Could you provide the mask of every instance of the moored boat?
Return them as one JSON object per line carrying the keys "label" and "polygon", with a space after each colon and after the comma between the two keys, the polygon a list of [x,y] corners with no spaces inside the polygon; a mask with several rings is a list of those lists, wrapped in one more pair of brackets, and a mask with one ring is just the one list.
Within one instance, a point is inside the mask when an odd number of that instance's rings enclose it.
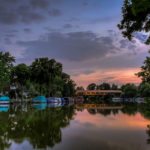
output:
{"label": "moored boat", "polygon": [[45,97],[46,96],[38,96],[31,101],[34,103],[47,103],[47,101]]}
{"label": "moored boat", "polygon": [[10,102],[10,98],[7,96],[1,96],[0,99],[0,104],[9,104]]}

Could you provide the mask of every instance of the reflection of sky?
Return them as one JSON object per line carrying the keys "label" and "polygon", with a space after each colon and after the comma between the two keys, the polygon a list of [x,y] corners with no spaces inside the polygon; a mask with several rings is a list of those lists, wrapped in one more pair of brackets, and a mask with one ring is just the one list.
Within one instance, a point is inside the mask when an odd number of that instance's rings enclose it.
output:
{"label": "reflection of sky", "polygon": [[[58,144],[57,144],[52,148],[49,149],[58,150],[71,150],[69,149],[76,150],[92,150],[90,149],[99,150],[101,149],[104,150],[149,150],[150,146],[146,144],[147,137],[146,132],[147,125],[150,124],[150,120],[144,119],[138,112],[134,117],[133,115],[129,116],[120,112],[116,115],[109,115],[106,117],[100,114],[91,115],[85,110],[82,112],[77,112],[76,116],[74,116],[74,120],[71,121],[70,126],[66,127],[67,128],[62,129],[62,142]],[[32,149],[30,144],[26,141],[21,144],[13,144],[10,150],[19,149]]]}
{"label": "reflection of sky", "polygon": [[16,57],[16,63],[21,63],[23,62],[29,64],[37,57],[45,57],[54,58],[63,63],[65,72],[69,73],[78,85],[83,85],[85,86],[91,82],[95,82],[99,83],[100,81],[118,83],[118,84],[130,82],[139,84],[140,80],[136,78],[134,74],[138,71],[146,55],[148,55],[148,47],[143,44],[146,36],[142,34],[135,34],[135,39],[131,42],[123,38],[120,32],[117,28],[117,24],[119,24],[121,19],[121,8],[123,4],[123,0],[50,0],[0,0],[0,43],[1,47],[0,50],[9,51]]}

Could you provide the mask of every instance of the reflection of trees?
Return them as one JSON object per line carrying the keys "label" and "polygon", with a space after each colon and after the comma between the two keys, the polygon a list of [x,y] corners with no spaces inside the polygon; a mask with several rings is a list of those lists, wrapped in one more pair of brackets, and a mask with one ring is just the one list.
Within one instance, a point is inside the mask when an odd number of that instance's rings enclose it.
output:
{"label": "reflection of trees", "polygon": [[[65,107],[53,108],[42,110],[39,111],[34,109],[27,106],[19,106],[14,108],[10,108],[9,112],[5,112],[5,117],[1,112],[0,115],[0,149],[4,150],[3,149],[10,146],[9,140],[13,140],[17,143],[22,143],[25,138],[31,143],[34,148],[41,148],[52,147],[57,143],[61,142],[61,128],[63,128],[69,125],[71,119],[73,119],[74,111],[73,107]],[[24,111],[27,109],[29,111]]]}
{"label": "reflection of trees", "polygon": [[126,105],[125,103],[123,109],[121,109],[122,113],[129,115],[136,115],[136,114],[138,110],[137,104],[131,104],[127,103]]}
{"label": "reflection of trees", "polygon": [[148,128],[146,132],[148,134],[149,138],[147,139],[147,143],[150,144],[150,125],[147,125],[147,129]]}
{"label": "reflection of trees", "polygon": [[95,115],[97,112],[97,110],[93,108],[88,108],[87,110],[90,114]]}
{"label": "reflection of trees", "polygon": [[110,109],[99,109],[96,111],[104,116],[106,116],[110,115],[112,110]]}

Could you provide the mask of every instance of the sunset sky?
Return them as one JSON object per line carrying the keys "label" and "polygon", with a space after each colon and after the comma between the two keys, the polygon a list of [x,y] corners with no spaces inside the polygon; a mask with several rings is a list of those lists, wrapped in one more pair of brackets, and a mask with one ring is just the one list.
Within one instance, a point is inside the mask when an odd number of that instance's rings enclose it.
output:
{"label": "sunset sky", "polygon": [[16,64],[21,63],[25,63],[29,65],[36,57],[45,57],[54,58],[63,64],[64,71],[71,75],[71,78],[79,85],[87,86],[88,84],[93,82],[98,83],[106,82],[119,84],[128,83],[138,83],[141,81],[134,74],[139,71],[140,67],[148,53],[149,47],[144,44],[146,36],[144,33],[136,33],[134,39],[130,42],[126,39],[123,38],[117,27],[122,17],[121,12],[121,8],[123,4],[123,0],[0,0],[0,51],[9,51],[12,55],[16,57]]}

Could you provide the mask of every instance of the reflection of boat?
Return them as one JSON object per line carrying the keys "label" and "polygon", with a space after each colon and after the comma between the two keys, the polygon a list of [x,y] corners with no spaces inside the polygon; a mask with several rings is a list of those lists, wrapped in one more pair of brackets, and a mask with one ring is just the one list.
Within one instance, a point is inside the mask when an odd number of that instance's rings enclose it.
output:
{"label": "reflection of boat", "polygon": [[10,98],[6,96],[1,96],[0,99],[0,104],[9,104],[10,102]]}
{"label": "reflection of boat", "polygon": [[47,98],[47,103],[61,103],[62,99],[61,101],[61,98],[54,97],[51,97]]}
{"label": "reflection of boat", "polygon": [[35,109],[40,110],[44,110],[46,108],[47,104],[46,103],[42,103],[40,104],[34,104],[32,105]]}
{"label": "reflection of boat", "polygon": [[7,112],[9,109],[9,105],[5,104],[6,105],[1,104],[3,105],[0,105],[0,112]]}
{"label": "reflection of boat", "polygon": [[47,103],[47,101],[45,97],[43,96],[38,96],[32,100],[32,102],[37,103]]}
{"label": "reflection of boat", "polygon": [[47,107],[60,107],[64,105],[61,103],[49,103],[48,102]]}

